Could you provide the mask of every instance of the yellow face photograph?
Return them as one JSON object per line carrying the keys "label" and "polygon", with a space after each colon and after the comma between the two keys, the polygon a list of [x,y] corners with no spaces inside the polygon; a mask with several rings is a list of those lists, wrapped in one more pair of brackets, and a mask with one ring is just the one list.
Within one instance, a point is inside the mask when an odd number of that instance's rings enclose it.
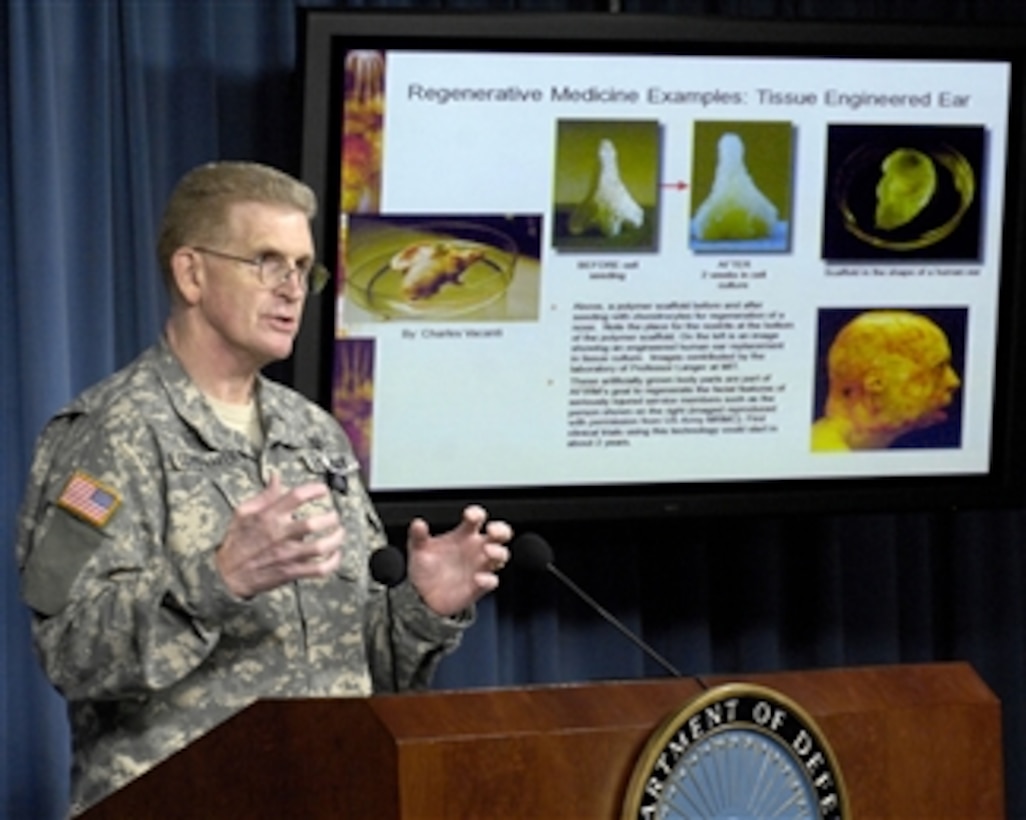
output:
{"label": "yellow face photograph", "polygon": [[962,380],[966,310],[960,309],[929,311],[872,309],[859,312],[823,311],[820,318],[820,371],[817,376],[817,394],[811,448],[816,451],[868,450],[895,447],[958,447],[961,440],[961,407],[959,390]]}

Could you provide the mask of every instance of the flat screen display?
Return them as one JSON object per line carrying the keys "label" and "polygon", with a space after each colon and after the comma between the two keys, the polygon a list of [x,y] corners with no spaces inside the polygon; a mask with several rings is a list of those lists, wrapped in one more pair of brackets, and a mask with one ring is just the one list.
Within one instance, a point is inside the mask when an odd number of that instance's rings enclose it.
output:
{"label": "flat screen display", "polygon": [[956,506],[1009,501],[1016,485],[1015,369],[1022,270],[1022,37],[1018,31],[913,26],[750,22],[636,15],[369,14],[323,10],[304,16],[304,176],[322,199],[317,239],[335,276],[335,290],[312,307],[295,355],[296,386],[332,411],[349,434],[363,474],[386,518],[452,512],[473,499],[497,513],[534,518]]}

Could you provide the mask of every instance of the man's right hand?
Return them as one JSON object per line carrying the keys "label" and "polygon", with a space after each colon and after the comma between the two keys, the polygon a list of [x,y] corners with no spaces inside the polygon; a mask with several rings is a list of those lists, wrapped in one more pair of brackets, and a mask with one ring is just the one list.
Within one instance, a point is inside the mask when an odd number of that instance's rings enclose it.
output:
{"label": "man's right hand", "polygon": [[324,578],[335,572],[340,563],[344,532],[335,509],[303,516],[298,514],[303,506],[322,499],[331,492],[323,482],[312,482],[287,490],[276,472],[263,491],[239,504],[215,557],[216,565],[227,588],[237,597],[247,598],[300,578]]}

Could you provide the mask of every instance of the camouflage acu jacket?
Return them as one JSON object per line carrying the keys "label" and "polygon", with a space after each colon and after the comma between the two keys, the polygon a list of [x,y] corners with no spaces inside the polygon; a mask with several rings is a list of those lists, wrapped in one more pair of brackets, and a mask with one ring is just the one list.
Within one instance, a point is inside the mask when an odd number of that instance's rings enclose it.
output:
{"label": "camouflage acu jacket", "polygon": [[[383,530],[354,468],[355,459],[341,428],[327,413],[284,386],[261,378],[257,393],[266,442],[259,453],[243,435],[222,425],[163,341],[117,373],[85,392],[51,420],[39,438],[20,517],[17,551],[24,599],[33,612],[33,636],[47,676],[68,701],[73,743],[72,813],[81,812],[260,696],[364,696],[375,690],[424,687],[442,655],[455,647],[469,619],[445,619],[432,614],[406,582],[390,591],[393,616],[387,617],[385,590],[368,578],[368,553],[384,543]],[[223,586],[212,559],[236,504],[258,492],[273,469],[288,487],[326,477],[329,468],[349,473],[348,482],[331,495],[347,533],[342,564],[331,580],[300,581],[242,601]]]}

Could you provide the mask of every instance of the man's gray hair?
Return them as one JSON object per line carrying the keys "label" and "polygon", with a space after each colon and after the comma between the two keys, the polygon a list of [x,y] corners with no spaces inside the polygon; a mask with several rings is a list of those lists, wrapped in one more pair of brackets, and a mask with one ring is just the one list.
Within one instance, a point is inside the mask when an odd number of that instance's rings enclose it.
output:
{"label": "man's gray hair", "polygon": [[161,225],[157,245],[157,255],[166,283],[171,284],[171,258],[178,249],[186,245],[215,242],[226,230],[229,209],[234,203],[253,202],[288,206],[305,213],[308,219],[313,219],[317,211],[316,195],[308,185],[277,169],[255,162],[221,161],[201,165],[186,173],[177,184],[167,203]]}

